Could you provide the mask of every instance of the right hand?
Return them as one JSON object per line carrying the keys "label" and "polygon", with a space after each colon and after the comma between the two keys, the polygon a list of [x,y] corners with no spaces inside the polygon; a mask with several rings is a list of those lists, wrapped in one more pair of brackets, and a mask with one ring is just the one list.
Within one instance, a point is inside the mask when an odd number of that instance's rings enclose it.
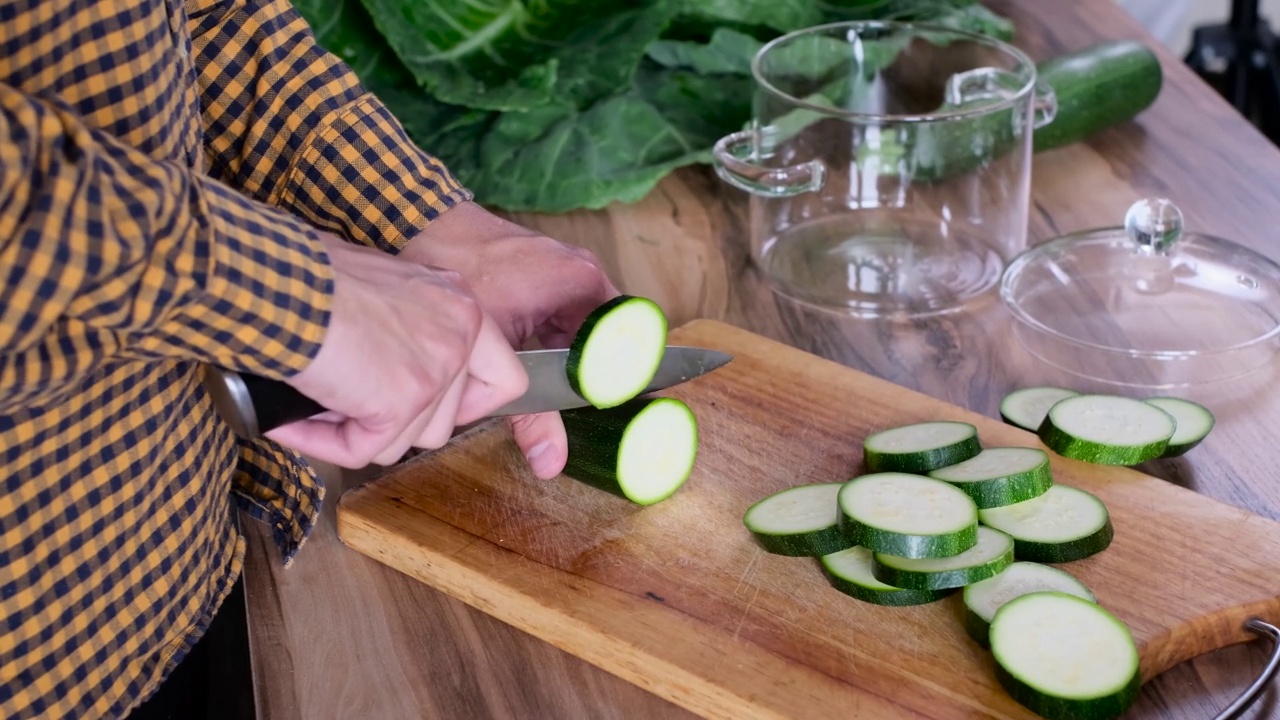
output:
{"label": "right hand", "polygon": [[392,256],[327,235],[321,236],[335,271],[335,289],[330,324],[318,354],[309,366],[285,381],[329,410],[325,413],[272,430],[266,434],[270,439],[316,458],[348,468],[393,463],[412,447],[434,449],[449,441],[455,426],[475,421],[524,394],[529,381],[509,342],[454,273],[399,261]]}

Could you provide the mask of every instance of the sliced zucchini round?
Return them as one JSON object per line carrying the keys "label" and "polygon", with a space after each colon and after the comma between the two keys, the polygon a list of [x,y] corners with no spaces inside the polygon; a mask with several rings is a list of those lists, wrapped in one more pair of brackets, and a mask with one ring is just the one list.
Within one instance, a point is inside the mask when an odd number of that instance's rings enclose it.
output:
{"label": "sliced zucchini round", "polygon": [[773,494],[753,504],[745,513],[743,519],[744,524],[763,548],[770,553],[788,556],[822,556],[851,547],[851,543],[840,530],[837,497],[843,483],[820,483],[791,487]]}
{"label": "sliced zucchini round", "polygon": [[977,543],[978,510],[970,497],[950,484],[922,476],[903,473],[872,473],[852,479],[839,490],[840,526],[849,541],[875,551],[907,558],[945,557],[956,555],[973,547]]}
{"label": "sliced zucchini round", "polygon": [[938,558],[908,559],[880,553],[874,553],[873,573],[876,579],[896,587],[919,590],[937,590],[962,587],[994,576],[1014,562],[1014,540],[1004,533],[987,527],[978,526],[975,546],[952,557]]}
{"label": "sliced zucchini round", "polygon": [[1197,445],[1210,433],[1215,423],[1215,417],[1206,407],[1194,402],[1176,397],[1156,397],[1144,400],[1170,414],[1175,420],[1176,428],[1162,457],[1174,457],[1182,455]]}
{"label": "sliced zucchini round", "polygon": [[690,478],[696,458],[699,442],[698,422],[690,408],[677,398],[637,398],[614,408],[601,410],[586,408],[568,410],[561,413],[568,441],[568,454],[564,475],[642,505],[654,504],[674,494]]}
{"label": "sliced zucchini round", "polygon": [[1076,391],[1054,386],[1038,386],[1015,390],[1006,395],[1002,400],[999,408],[1001,417],[1007,423],[1034,432],[1038,430],[1051,407],[1061,400],[1080,395]]}
{"label": "sliced zucchini round", "polygon": [[859,600],[878,605],[899,607],[927,604],[941,599],[955,592],[951,589],[933,591],[896,588],[875,578],[872,571],[872,552],[866,548],[855,546],[850,548],[822,556],[820,562],[825,575],[832,586],[838,590]]}
{"label": "sliced zucchini round", "polygon": [[973,498],[979,509],[1003,506],[1031,499],[1045,493],[1053,483],[1049,454],[1037,448],[1015,447],[996,447],[982,450],[979,454],[960,463],[929,472],[928,476],[954,485]]}
{"label": "sliced zucchini round", "polygon": [[1113,539],[1113,528],[1107,509],[1101,500],[1089,492],[1070,486],[1055,484],[1041,496],[1016,504],[978,511],[980,520],[984,525],[1003,531],[1014,539],[1016,559],[1045,563],[1064,563],[1084,558],[1104,550]]}
{"label": "sliced zucchini round", "polygon": [[1129,628],[1097,603],[1063,592],[1042,591],[1025,594],[1008,602],[995,613],[990,628],[990,647],[995,661],[997,681],[1016,701],[1047,720],[1107,719],[1119,717],[1131,707],[1139,692],[1140,682],[1138,651]]}
{"label": "sliced zucchini round", "polygon": [[978,454],[981,450],[977,429],[973,424],[951,421],[930,421],[892,428],[869,435],[864,442],[864,456],[867,472],[900,472],[921,474],[966,460]]}
{"label": "sliced zucchini round", "polygon": [[573,390],[594,407],[603,409],[617,406],[642,394],[654,377],[665,354],[668,329],[667,318],[659,305],[646,298],[621,295],[606,302],[591,312],[579,328],[570,346],[565,363],[568,380]]}
{"label": "sliced zucchini round", "polygon": [[1015,598],[1032,592],[1047,591],[1065,592],[1096,603],[1096,598],[1087,586],[1066,571],[1047,565],[1024,561],[1016,561],[994,576],[966,586],[963,591],[964,613],[964,625],[969,635],[983,648],[989,648],[989,624],[999,608]]}
{"label": "sliced zucchini round", "polygon": [[1149,403],[1121,396],[1094,394],[1072,397],[1059,401],[1049,411],[1038,433],[1044,444],[1062,456],[1093,463],[1109,465],[1133,465],[1158,457],[1164,453],[1176,429],[1176,422],[1170,414]]}

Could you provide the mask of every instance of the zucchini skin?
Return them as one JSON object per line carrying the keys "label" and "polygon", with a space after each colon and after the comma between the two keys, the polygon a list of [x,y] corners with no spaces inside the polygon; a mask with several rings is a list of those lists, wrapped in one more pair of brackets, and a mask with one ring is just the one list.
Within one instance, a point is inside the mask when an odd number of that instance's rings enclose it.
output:
{"label": "zucchini skin", "polygon": [[615,309],[625,303],[638,301],[652,305],[655,312],[661,314],[665,320],[665,315],[659,306],[651,300],[637,296],[622,294],[607,301],[594,309],[583,321],[570,344],[565,361],[565,368],[568,381],[572,390],[584,399],[587,399],[579,380],[582,359],[585,348],[597,323]]}
{"label": "zucchini skin", "polygon": [[900,472],[924,475],[931,471],[959,463],[976,456],[981,450],[979,438],[976,434],[960,442],[944,447],[926,451],[906,453],[882,453],[864,448],[864,463],[867,473],[888,472]]}
{"label": "zucchini skin", "polygon": [[[627,495],[618,480],[617,469],[620,444],[629,426],[641,412],[655,402],[678,403],[694,418],[692,411],[682,402],[673,398],[657,397],[653,398],[637,398],[607,409],[583,408],[560,411],[568,442],[568,454],[563,474],[574,479],[637,504],[646,505],[655,504],[673,495],[688,480],[688,474],[665,495],[644,504]],[[696,448],[699,438],[697,423],[693,420],[693,437],[688,439]]]}
{"label": "zucchini skin", "polygon": [[954,556],[977,545],[977,522],[958,532],[940,535],[911,535],[885,530],[864,524],[848,516],[841,508],[839,527],[851,544],[864,546],[872,551],[905,558],[916,559]]}
{"label": "zucchini skin", "polygon": [[[980,510],[1014,504],[1038,497],[1048,491],[1053,482],[1050,464],[1046,463],[1032,470],[1003,477],[971,482],[955,482],[942,478],[936,478],[953,485],[970,496]],[[930,477],[934,477],[931,471]]]}
{"label": "zucchini skin", "polygon": [[1040,693],[1014,676],[997,662],[995,666],[995,675],[998,682],[1015,701],[1047,720],[1108,720],[1120,717],[1132,706],[1140,691],[1140,674],[1135,672],[1127,684],[1120,692],[1106,697],[1084,700],[1053,697]]}
{"label": "zucchini skin", "polygon": [[990,650],[990,645],[989,635],[990,627],[990,623],[984,619],[977,613],[965,605],[963,612],[963,624],[966,632],[979,646],[985,650]]}
{"label": "zucchini skin", "polygon": [[837,590],[858,600],[872,604],[890,607],[904,607],[928,604],[941,600],[956,592],[954,588],[939,590],[919,590],[900,588],[892,590],[874,589],[868,588],[840,577],[826,570],[825,565],[823,570],[830,584]]}
{"label": "zucchini skin", "polygon": [[1110,445],[1077,438],[1061,430],[1054,424],[1051,416],[1047,416],[1037,433],[1043,443],[1061,456],[1094,464],[1130,466],[1160,457],[1165,453],[1168,447],[1167,439],[1142,445],[1132,446]]}
{"label": "zucchini skin", "polygon": [[994,576],[1014,562],[1015,558],[1014,544],[1010,544],[1008,551],[998,557],[981,564],[959,569],[928,572],[905,570],[876,562],[873,568],[874,576],[882,582],[905,589],[928,590],[957,589]]}
{"label": "zucchini skin", "polygon": [[784,535],[776,535],[750,530],[753,536],[764,550],[772,554],[794,557],[818,557],[849,548],[854,544],[842,533],[838,524],[814,532]]}
{"label": "zucchini skin", "polygon": [[1014,536],[1014,552],[1017,559],[1048,564],[1066,563],[1082,559],[1101,552],[1110,545],[1114,537],[1114,528],[1109,515],[1102,528],[1087,536],[1060,543],[1050,543],[1021,540]]}

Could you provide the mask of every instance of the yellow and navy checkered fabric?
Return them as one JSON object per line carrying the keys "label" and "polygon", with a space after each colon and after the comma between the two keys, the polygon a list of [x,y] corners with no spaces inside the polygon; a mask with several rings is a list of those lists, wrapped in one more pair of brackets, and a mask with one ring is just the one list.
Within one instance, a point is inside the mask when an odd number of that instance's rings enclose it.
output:
{"label": "yellow and navy checkered fabric", "polygon": [[299,457],[266,441],[242,442],[217,416],[199,381],[207,363],[280,378],[305,367],[325,335],[334,279],[314,227],[393,253],[443,210],[471,196],[433,157],[416,149],[393,117],[337,59],[323,50],[286,0],[116,0],[0,0],[0,484],[0,717],[119,718],[147,697],[197,638],[241,570],[244,542],[236,527],[236,508],[270,524],[287,563],[315,519],[324,489]]}

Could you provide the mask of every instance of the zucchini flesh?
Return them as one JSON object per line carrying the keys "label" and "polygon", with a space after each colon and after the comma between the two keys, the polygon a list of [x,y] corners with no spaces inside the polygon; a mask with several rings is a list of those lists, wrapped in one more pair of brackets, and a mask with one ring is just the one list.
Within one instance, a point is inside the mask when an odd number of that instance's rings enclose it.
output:
{"label": "zucchini flesh", "polygon": [[934,602],[950,595],[955,590],[921,590],[898,588],[880,581],[874,576],[872,552],[864,547],[856,546],[820,557],[820,564],[830,584],[839,591],[864,602],[885,606],[913,606]]}
{"label": "zucchini flesh", "polygon": [[994,576],[966,586],[963,591],[965,629],[972,639],[984,648],[989,648],[989,625],[996,612],[1009,601],[1031,592],[1056,591],[1072,594],[1095,603],[1096,599],[1087,586],[1066,571],[1047,565],[1024,561],[1016,561]]}
{"label": "zucchini flesh", "polygon": [[1068,398],[1054,404],[1037,433],[1044,444],[1062,456],[1093,463],[1111,465],[1133,465],[1158,457],[1164,453],[1176,429],[1176,422],[1170,414],[1151,404],[1139,400],[1115,395],[1091,394]]}
{"label": "zucchini flesh", "polygon": [[1064,563],[1084,558],[1104,550],[1113,539],[1113,528],[1108,511],[1100,499],[1087,491],[1056,483],[1043,495],[1021,503],[978,511],[982,524],[999,530],[1014,538],[1016,559],[1045,563]]}
{"label": "zucchini flesh", "polygon": [[575,335],[566,358],[566,372],[571,388],[592,406],[601,409],[614,407],[641,394],[656,374],[665,353],[668,327],[666,316],[660,307],[650,299],[620,295],[595,308],[584,321]]}
{"label": "zucchini flesh", "polygon": [[985,449],[975,456],[960,463],[929,472],[928,476],[953,484],[971,497],[979,509],[1003,506],[1029,500],[1046,492],[1053,483],[1049,456],[1042,449],[1021,447],[999,447]]}
{"label": "zucchini flesh", "polygon": [[976,427],[968,423],[948,421],[934,421],[902,426],[881,431],[868,436],[864,441],[864,456],[867,472],[896,472],[921,474],[966,460],[978,454],[981,449]]}
{"label": "zucchini flesh", "polygon": [[744,514],[743,522],[762,547],[770,553],[788,556],[822,556],[848,548],[853,545],[840,530],[837,497],[843,483],[819,483],[792,487],[773,494],[753,504]]}
{"label": "zucchini flesh", "polygon": [[568,456],[564,472],[566,476],[642,505],[654,504],[674,494],[688,479],[695,463],[699,441],[698,423],[692,411],[678,399],[664,397],[632,400],[611,409],[580,408],[561,412],[568,441]]}
{"label": "zucchini flesh", "polygon": [[1215,417],[1207,408],[1191,401],[1173,397],[1146,398],[1145,402],[1155,406],[1170,414],[1175,420],[1176,429],[1161,457],[1174,457],[1182,455],[1200,443],[1211,431],[1215,423]]}
{"label": "zucchini flesh", "polygon": [[1019,389],[1011,392],[1002,399],[999,410],[1002,420],[1007,423],[1034,432],[1038,430],[1051,407],[1058,402],[1069,397],[1077,396],[1081,393],[1069,389],[1053,386],[1038,386]]}
{"label": "zucchini flesh", "polygon": [[938,590],[962,587],[994,576],[1014,562],[1014,540],[1006,534],[990,528],[980,526],[977,530],[977,540],[975,546],[955,556],[940,558],[907,559],[879,553],[874,554],[873,572],[876,579],[896,587],[919,590]]}
{"label": "zucchini flesh", "polygon": [[875,551],[906,558],[946,557],[956,555],[973,547],[977,543],[978,510],[970,497],[950,484],[922,476],[903,473],[872,473],[852,479],[838,493],[841,529],[850,542]]}
{"label": "zucchini flesh", "polygon": [[1051,591],[1027,593],[1010,601],[996,612],[990,626],[990,646],[996,665],[996,679],[1016,701],[1047,720],[1063,720],[1117,718],[1128,710],[1136,699],[1140,687],[1139,657],[1132,635],[1127,626],[1098,604],[1067,593]]}

